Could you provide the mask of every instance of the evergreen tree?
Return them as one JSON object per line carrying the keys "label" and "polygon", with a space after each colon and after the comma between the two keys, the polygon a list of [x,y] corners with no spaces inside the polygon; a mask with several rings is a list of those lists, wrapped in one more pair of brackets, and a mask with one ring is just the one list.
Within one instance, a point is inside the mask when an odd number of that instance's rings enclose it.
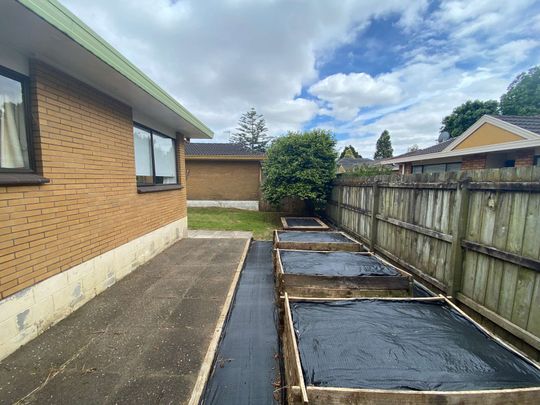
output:
{"label": "evergreen tree", "polygon": [[536,66],[527,71],[520,74],[516,78],[509,86],[506,93],[501,96],[500,104],[501,114],[506,115],[536,115],[540,114],[540,66]]}
{"label": "evergreen tree", "polygon": [[393,149],[391,143],[390,135],[388,131],[384,130],[377,141],[376,146],[376,151],[374,155],[374,159],[378,159],[389,158],[393,156]]}
{"label": "evergreen tree", "polygon": [[341,153],[339,159],[346,158],[362,158],[362,156],[358,154],[358,153],[352,145],[349,145],[348,147],[347,145]]}
{"label": "evergreen tree", "polygon": [[265,152],[266,149],[271,139],[267,134],[268,130],[263,116],[257,113],[255,109],[251,108],[248,112],[244,113],[239,120],[238,126],[235,133],[230,138],[230,142],[242,145],[246,149],[256,152]]}

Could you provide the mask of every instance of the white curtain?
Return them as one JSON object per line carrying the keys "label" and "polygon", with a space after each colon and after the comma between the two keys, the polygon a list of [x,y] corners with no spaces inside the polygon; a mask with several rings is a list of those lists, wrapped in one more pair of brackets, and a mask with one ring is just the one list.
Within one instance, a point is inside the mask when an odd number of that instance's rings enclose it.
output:
{"label": "white curtain", "polygon": [[0,168],[29,168],[28,148],[26,134],[25,110],[22,102],[15,103],[6,95],[0,95]]}

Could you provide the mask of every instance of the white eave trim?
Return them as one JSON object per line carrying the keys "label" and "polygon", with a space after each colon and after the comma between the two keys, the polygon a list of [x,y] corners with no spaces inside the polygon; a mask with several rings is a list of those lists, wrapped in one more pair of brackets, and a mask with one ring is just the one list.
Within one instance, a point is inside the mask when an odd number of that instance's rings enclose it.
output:
{"label": "white eave trim", "polygon": [[401,163],[418,161],[423,160],[429,160],[443,158],[459,156],[511,150],[540,147],[540,137],[536,136],[536,139],[531,139],[508,142],[482,146],[471,148],[449,151],[442,151],[442,152],[419,155],[409,156],[401,158],[397,158],[380,163],[382,164]]}
{"label": "white eave trim", "polygon": [[540,139],[540,136],[532,132],[518,126],[488,115],[484,115],[471,126],[461,135],[448,145],[442,152],[452,151],[460,144],[471,135],[484,124],[488,123],[522,137],[526,140],[531,140]]}

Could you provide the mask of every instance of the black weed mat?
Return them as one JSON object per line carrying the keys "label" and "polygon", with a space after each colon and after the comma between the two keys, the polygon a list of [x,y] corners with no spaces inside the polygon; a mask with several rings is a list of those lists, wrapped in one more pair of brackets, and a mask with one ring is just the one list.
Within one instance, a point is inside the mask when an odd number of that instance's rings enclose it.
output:
{"label": "black weed mat", "polygon": [[307,231],[278,231],[279,241],[284,242],[295,242],[318,243],[351,243],[352,241],[339,232],[335,232]]}
{"label": "black weed mat", "polygon": [[316,276],[340,276],[344,277],[367,276],[400,276],[399,272],[373,256],[352,252],[320,252],[288,250],[280,250],[281,259],[284,273],[291,274],[298,274]]}
{"label": "black weed mat", "polygon": [[273,395],[274,388],[273,383],[277,380],[279,366],[275,356],[278,352],[278,336],[277,332],[272,257],[272,243],[255,241],[251,245],[239,282],[231,313],[225,327],[223,336],[219,346],[212,372],[202,399],[203,404],[239,405],[244,404],[276,404]]}
{"label": "black weed mat", "polygon": [[330,387],[451,391],[536,387],[540,385],[540,370],[514,353],[499,344],[446,304],[422,301],[387,301],[374,299],[370,300],[331,302],[292,302],[291,308],[306,385]]}

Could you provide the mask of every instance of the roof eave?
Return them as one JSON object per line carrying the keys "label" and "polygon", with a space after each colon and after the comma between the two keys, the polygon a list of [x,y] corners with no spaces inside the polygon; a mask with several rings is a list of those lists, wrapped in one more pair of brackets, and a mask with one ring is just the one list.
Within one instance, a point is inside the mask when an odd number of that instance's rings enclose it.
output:
{"label": "roof eave", "polygon": [[385,162],[386,164],[395,163],[402,163],[413,162],[423,160],[429,160],[442,158],[485,153],[495,152],[508,150],[523,149],[538,147],[540,146],[540,136],[538,139],[522,140],[481,146],[473,148],[464,149],[449,151],[444,151],[440,152],[393,159]]}
{"label": "roof eave", "polygon": [[188,160],[232,160],[255,161],[259,161],[266,160],[266,156],[257,156],[235,155],[186,155],[185,159]]}
{"label": "roof eave", "polygon": [[212,131],[140,70],[67,9],[55,0],[16,0],[22,5],[52,26],[63,33],[75,42],[137,86],[179,117],[193,126],[197,131],[201,138],[211,139],[214,135]]}

